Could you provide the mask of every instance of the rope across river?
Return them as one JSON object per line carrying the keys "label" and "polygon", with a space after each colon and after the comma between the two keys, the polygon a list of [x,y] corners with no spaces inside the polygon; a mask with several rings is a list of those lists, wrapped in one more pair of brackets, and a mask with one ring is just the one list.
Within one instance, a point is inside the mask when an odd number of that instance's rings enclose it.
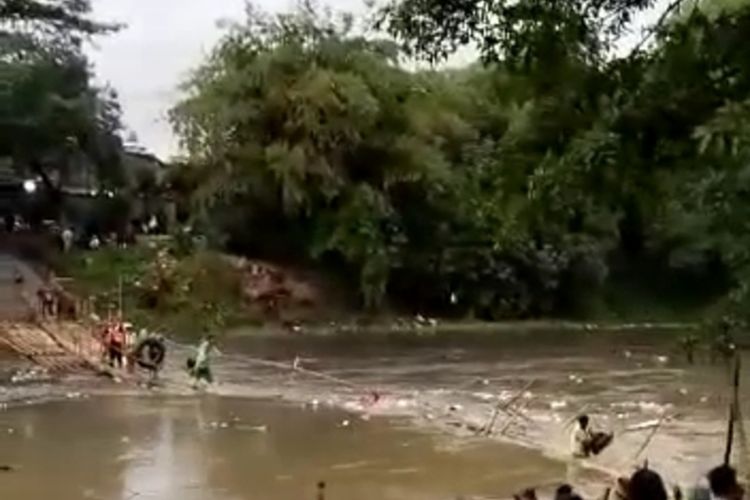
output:
{"label": "rope across river", "polygon": [[[296,357],[290,362],[284,362],[274,361],[266,359],[237,354],[221,354],[222,359],[232,359],[247,363],[285,371],[291,371],[307,375],[316,378],[324,380],[353,389],[376,393],[372,388],[346,380],[342,378],[321,372],[305,368],[301,365],[300,358]],[[168,344],[183,346],[170,340]]]}

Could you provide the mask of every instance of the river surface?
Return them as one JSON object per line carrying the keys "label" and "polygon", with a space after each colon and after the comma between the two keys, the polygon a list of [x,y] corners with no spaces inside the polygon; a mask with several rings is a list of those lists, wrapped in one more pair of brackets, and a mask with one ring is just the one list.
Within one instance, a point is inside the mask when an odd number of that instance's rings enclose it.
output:
{"label": "river surface", "polygon": [[[423,338],[315,339],[292,337],[262,340],[238,337],[225,341],[214,371],[219,383],[207,393],[194,394],[181,367],[188,350],[174,346],[161,388],[147,391],[89,379],[73,379],[58,384],[42,383],[5,384],[0,393],[15,403],[0,411],[0,464],[12,465],[12,472],[0,472],[0,498],[47,499],[270,499],[315,498],[315,484],[326,481],[328,499],[411,499],[506,498],[521,488],[571,480],[585,492],[600,493],[612,474],[626,474],[645,460],[671,484],[690,485],[722,459],[729,392],[727,368],[699,358],[697,365],[687,366],[671,338],[652,334],[538,334],[528,335],[427,337]],[[595,427],[614,430],[616,441],[598,457],[572,466],[568,457],[569,420],[582,411],[591,415]],[[477,430],[491,422],[494,409],[512,401],[512,414],[500,411],[492,426],[493,437],[477,436]],[[294,358],[311,373],[287,370]],[[40,392],[60,401],[34,404]],[[738,432],[737,456],[744,453],[744,432]],[[280,363],[273,367],[258,359]]]}

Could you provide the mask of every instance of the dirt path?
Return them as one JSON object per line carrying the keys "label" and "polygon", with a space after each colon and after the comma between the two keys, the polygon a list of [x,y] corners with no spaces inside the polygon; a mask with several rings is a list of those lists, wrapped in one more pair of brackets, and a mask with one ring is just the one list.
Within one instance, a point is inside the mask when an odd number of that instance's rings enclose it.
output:
{"label": "dirt path", "polygon": [[[41,278],[34,272],[32,268],[9,253],[0,253],[0,320],[7,321],[27,320],[33,311],[31,307],[36,292],[43,282]],[[22,278],[22,282],[17,284],[16,279],[19,274]]]}

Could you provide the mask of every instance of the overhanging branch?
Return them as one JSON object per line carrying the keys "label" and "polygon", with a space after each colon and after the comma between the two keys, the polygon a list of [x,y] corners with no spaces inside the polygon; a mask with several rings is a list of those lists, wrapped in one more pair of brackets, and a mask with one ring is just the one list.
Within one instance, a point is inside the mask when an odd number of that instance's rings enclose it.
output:
{"label": "overhanging branch", "polygon": [[650,28],[646,34],[638,43],[631,52],[631,55],[637,52],[650,40],[653,35],[659,31],[672,13],[679,9],[683,2],[683,0],[673,0],[661,15],[655,24]]}

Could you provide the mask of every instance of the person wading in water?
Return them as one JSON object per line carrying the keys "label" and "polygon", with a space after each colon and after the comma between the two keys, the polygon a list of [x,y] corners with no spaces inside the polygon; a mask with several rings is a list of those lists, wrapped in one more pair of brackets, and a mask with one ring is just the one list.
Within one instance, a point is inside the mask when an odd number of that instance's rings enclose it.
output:
{"label": "person wading in water", "polygon": [[187,365],[189,370],[193,378],[193,388],[198,389],[202,383],[209,384],[213,383],[213,376],[210,364],[211,355],[215,353],[219,354],[218,350],[215,346],[215,337],[209,333],[199,344],[195,358],[188,358]]}
{"label": "person wading in water", "polygon": [[586,458],[592,455],[597,455],[613,441],[613,433],[597,432],[593,432],[589,426],[590,420],[588,415],[580,415],[577,419],[575,427],[571,435],[571,453],[576,458]]}

